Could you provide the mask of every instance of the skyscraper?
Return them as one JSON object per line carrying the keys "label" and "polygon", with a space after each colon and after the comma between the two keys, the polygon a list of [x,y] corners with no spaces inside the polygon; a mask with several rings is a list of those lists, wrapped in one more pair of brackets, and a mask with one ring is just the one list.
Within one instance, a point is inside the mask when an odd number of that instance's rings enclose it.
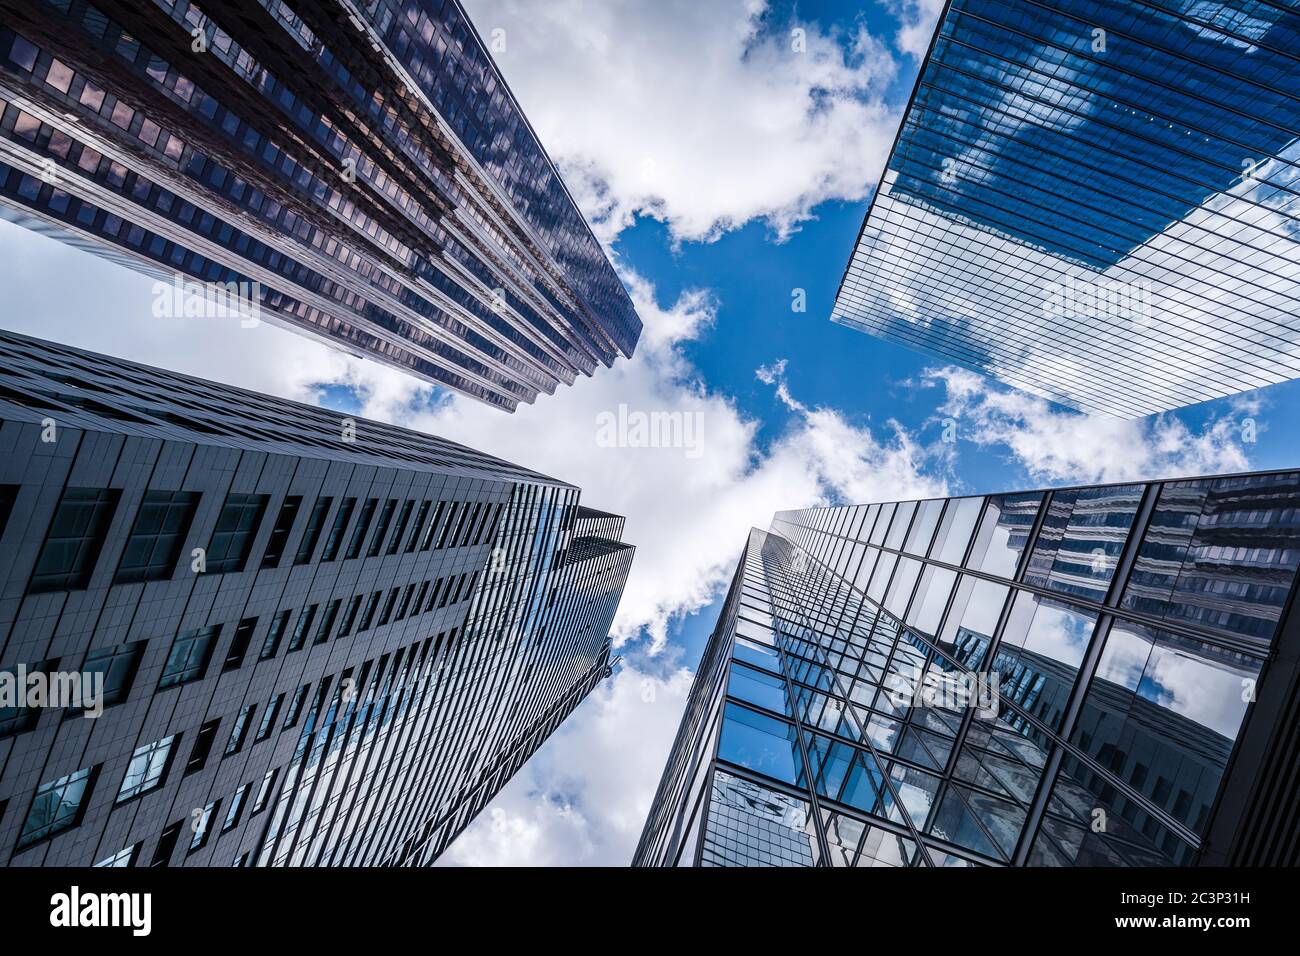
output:
{"label": "skyscraper", "polygon": [[769,531],[752,531],[703,660],[635,857],[636,865],[915,866],[1289,864],[1300,862],[1300,795],[1293,758],[1300,737],[1300,618],[1292,611],[1300,553],[1300,472],[1236,475],[778,513]]}
{"label": "skyscraper", "polygon": [[1300,377],[1300,12],[1293,3],[1202,0],[949,0],[842,281],[833,320],[999,378],[1013,386],[1075,408],[1133,418]]}
{"label": "skyscraper", "polygon": [[430,863],[611,669],[609,630],[632,559],[621,518],[582,507],[576,488],[442,439],[0,331],[0,865],[390,865]]}
{"label": "skyscraper", "polygon": [[243,310],[508,410],[633,352],[642,326],[627,294],[457,0],[353,0],[195,3],[190,0],[13,0],[0,6],[0,215],[112,258],[178,287],[197,283],[210,298],[236,297]]}

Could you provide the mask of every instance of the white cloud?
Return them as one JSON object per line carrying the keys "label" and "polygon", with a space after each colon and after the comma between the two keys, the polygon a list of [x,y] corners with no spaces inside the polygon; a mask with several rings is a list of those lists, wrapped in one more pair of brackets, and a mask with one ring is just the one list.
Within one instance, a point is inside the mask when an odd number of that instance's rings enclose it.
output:
{"label": "white cloud", "polygon": [[1097,483],[1247,470],[1250,463],[1242,440],[1247,418],[1258,413],[1258,397],[1240,396],[1231,407],[1235,414],[1212,418],[1196,433],[1174,414],[1135,420],[1123,420],[1062,410],[1041,399],[1026,394],[994,387],[989,380],[969,370],[948,367],[927,372],[926,382],[944,387],[946,396],[937,413],[955,420],[957,437],[986,447],[1001,446],[1035,479],[1056,483]]}
{"label": "white cloud", "polygon": [[530,866],[562,865],[625,866],[630,862],[667,759],[691,683],[691,673],[682,667],[659,677],[627,665],[600,685],[521,770],[476,821],[457,839],[439,861],[443,865],[505,865]]}
{"label": "white cloud", "polygon": [[[544,4],[521,0],[469,0],[466,7],[482,36],[503,28],[506,48],[494,57],[576,198],[606,242],[643,213],[667,222],[677,240],[709,239],[753,219],[763,219],[781,236],[791,231],[824,199],[863,199],[880,172],[900,116],[881,100],[897,69],[888,48],[860,26],[850,35],[835,35],[814,22],[777,22],[765,0],[557,0]],[[803,30],[803,52],[797,52],[795,30]]]}
{"label": "white cloud", "polygon": [[939,18],[944,6],[945,0],[890,0],[889,6],[900,21],[900,28],[895,38],[895,43],[899,50],[919,60],[923,59],[927,52]]}

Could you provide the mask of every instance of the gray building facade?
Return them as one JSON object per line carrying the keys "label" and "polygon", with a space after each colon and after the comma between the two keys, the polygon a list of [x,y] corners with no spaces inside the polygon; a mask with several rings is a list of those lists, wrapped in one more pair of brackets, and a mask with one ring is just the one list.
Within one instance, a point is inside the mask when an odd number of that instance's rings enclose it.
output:
{"label": "gray building facade", "polygon": [[1089,866],[1296,865],[1300,860],[1300,791],[1293,771],[1300,703],[1300,620],[1293,611],[1300,554],[1300,472],[1273,472],[782,512],[767,531],[752,531],[700,668],[633,862],[646,866]]}
{"label": "gray building facade", "polygon": [[[0,861],[9,866],[93,865],[418,865],[432,862],[611,668],[608,634],[634,551],[621,541],[622,519],[581,507],[577,488],[438,438],[0,331],[0,695],[24,678],[22,697],[0,698]],[[94,717],[53,693],[56,675],[93,675],[102,682]],[[34,696],[31,674],[48,677],[48,696]]]}

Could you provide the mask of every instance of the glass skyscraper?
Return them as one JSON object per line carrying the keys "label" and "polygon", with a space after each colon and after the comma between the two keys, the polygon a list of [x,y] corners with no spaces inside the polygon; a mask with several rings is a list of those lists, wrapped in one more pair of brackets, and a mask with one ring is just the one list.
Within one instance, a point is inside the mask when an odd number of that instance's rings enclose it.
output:
{"label": "glass skyscraper", "polygon": [[752,531],[701,664],[634,862],[655,866],[1166,866],[1300,863],[1300,791],[1293,768],[1300,737],[1300,619],[1292,612],[1300,554],[1300,472],[1248,474],[782,512],[767,531]]}
{"label": "glass skyscraper", "polygon": [[630,299],[457,0],[330,0],[326,2],[146,0],[0,0],[0,215],[107,256],[176,286],[198,282],[212,296],[235,290],[269,320],[507,410],[632,353],[642,327]]}
{"label": "glass skyscraper", "polygon": [[1300,377],[1300,7],[1272,0],[949,0],[839,290],[833,320],[997,377],[1014,386],[1075,408],[1125,417],[1137,417]]}
{"label": "glass skyscraper", "polygon": [[[433,861],[610,670],[609,630],[633,556],[620,517],[582,507],[577,488],[439,438],[0,331],[0,866],[417,865]],[[55,686],[83,678],[100,688],[91,701],[56,695]]]}

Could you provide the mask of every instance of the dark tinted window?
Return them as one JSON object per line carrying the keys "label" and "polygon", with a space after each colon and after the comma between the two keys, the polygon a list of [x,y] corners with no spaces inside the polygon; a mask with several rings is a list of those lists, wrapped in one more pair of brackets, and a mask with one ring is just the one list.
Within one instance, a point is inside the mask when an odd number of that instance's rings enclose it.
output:
{"label": "dark tinted window", "polygon": [[147,491],[142,501],[122,556],[115,579],[116,583],[143,581],[169,578],[174,570],[199,499],[198,493],[184,492]]}
{"label": "dark tinted window", "polygon": [[120,494],[116,489],[69,488],[64,493],[54,515],[30,582],[29,591],[38,592],[81,589],[87,586]]}

